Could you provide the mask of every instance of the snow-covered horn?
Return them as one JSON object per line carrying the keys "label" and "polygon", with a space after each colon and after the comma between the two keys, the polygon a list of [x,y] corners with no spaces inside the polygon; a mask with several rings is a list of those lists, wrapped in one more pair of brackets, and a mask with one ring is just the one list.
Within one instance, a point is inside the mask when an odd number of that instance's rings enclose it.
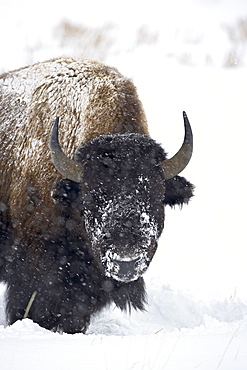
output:
{"label": "snow-covered horn", "polygon": [[58,138],[58,133],[59,117],[57,117],[53,126],[51,133],[50,139],[50,143],[49,147],[50,147],[52,161],[57,170],[58,170],[63,177],[71,180],[78,183],[80,182],[81,176],[83,171],[83,167],[82,164],[75,161],[66,156],[64,152],[62,150],[59,143]]}
{"label": "snow-covered horn", "polygon": [[171,158],[163,161],[162,164],[164,171],[166,181],[167,180],[172,178],[179,174],[188,164],[191,158],[193,150],[193,136],[191,127],[187,116],[185,112],[183,112],[185,134],[183,143],[179,151]]}

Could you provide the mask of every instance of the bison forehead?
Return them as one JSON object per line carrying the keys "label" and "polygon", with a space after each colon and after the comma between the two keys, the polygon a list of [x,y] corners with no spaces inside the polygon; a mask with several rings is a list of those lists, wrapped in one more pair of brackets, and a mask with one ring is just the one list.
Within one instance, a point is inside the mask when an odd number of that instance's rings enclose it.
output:
{"label": "bison forehead", "polygon": [[76,160],[80,162],[84,162],[89,159],[94,160],[98,160],[107,166],[109,164],[113,161],[118,162],[122,161],[125,163],[131,162],[132,164],[138,160],[146,161],[149,164],[156,165],[166,159],[166,155],[162,147],[147,135],[130,133],[126,134],[112,134],[99,136],[88,142],[78,149],[76,155]]}
{"label": "bison forehead", "polygon": [[138,134],[133,134],[121,135],[118,134],[102,136],[87,143],[80,148],[77,153],[77,160],[84,164],[82,187],[86,186],[88,190],[94,190],[100,196],[102,192],[108,194],[111,198],[111,194],[134,192],[139,189],[139,197],[142,193],[146,198],[148,192],[152,189],[160,189],[160,193],[164,193],[164,179],[162,165],[162,160],[165,156],[163,149],[149,137]]}

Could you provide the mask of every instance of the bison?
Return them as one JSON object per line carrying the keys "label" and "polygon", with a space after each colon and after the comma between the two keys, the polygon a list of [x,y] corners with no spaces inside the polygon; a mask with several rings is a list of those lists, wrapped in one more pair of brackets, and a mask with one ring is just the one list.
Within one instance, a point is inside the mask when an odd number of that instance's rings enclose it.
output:
{"label": "bison", "polygon": [[30,66],[4,74],[0,78],[0,127],[1,135],[0,158],[0,280],[6,283],[6,315],[8,324],[27,317],[49,330],[70,333],[86,332],[91,316],[113,302],[122,310],[133,309],[143,310],[146,302],[146,296],[143,275],[154,256],[164,223],[164,207],[187,204],[193,193],[193,185],[178,175],[190,161],[192,150],[192,132],[187,116],[183,114],[185,130],[184,142],[176,155],[169,159],[160,145],[150,138],[144,111],[133,83],[115,69],[94,61],[72,58],[59,58]]}

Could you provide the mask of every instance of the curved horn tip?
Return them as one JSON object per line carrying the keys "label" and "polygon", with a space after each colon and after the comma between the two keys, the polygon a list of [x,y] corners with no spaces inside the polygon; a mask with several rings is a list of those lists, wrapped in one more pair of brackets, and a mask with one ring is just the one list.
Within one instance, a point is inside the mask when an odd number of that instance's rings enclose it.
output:
{"label": "curved horn tip", "polygon": [[190,127],[190,123],[187,115],[185,111],[183,111],[183,117],[185,126],[187,123]]}
{"label": "curved horn tip", "polygon": [[183,111],[183,115],[185,131],[184,144],[188,144],[189,145],[193,148],[193,135],[190,123],[187,115],[185,111]]}
{"label": "curved horn tip", "polygon": [[188,164],[191,158],[193,150],[193,136],[191,127],[187,115],[185,111],[183,111],[184,125],[185,131],[184,140],[182,145],[179,151],[171,158],[164,161],[163,162],[163,166],[165,178],[167,180],[172,178],[179,174]]}
{"label": "curved horn tip", "polygon": [[56,117],[54,124],[54,128],[56,129],[58,135],[58,130],[60,117]]}
{"label": "curved horn tip", "polygon": [[56,118],[52,128],[50,138],[50,144],[49,142],[50,149],[53,153],[54,152],[54,148],[56,148],[60,147],[58,140],[58,133],[59,119],[61,118],[57,117]]}
{"label": "curved horn tip", "polygon": [[185,125],[189,125],[190,127],[190,123],[187,115],[185,111],[183,111],[183,115],[184,123]]}
{"label": "curved horn tip", "polygon": [[60,117],[56,117],[54,124],[57,128],[59,124]]}
{"label": "curved horn tip", "polygon": [[83,165],[71,159],[65,155],[60,146],[58,139],[58,131],[59,117],[56,117],[54,124],[51,131],[50,140],[50,144],[51,158],[54,165],[58,172],[65,178],[67,178],[75,182],[79,183],[83,170]]}

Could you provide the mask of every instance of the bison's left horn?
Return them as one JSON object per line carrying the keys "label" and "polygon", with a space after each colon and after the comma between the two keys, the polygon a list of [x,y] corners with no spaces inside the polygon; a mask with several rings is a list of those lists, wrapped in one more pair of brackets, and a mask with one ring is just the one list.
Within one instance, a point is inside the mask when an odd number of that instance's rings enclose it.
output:
{"label": "bison's left horn", "polygon": [[179,151],[170,159],[166,160],[162,163],[165,175],[165,179],[167,180],[172,178],[179,174],[188,164],[191,158],[193,150],[193,136],[191,127],[189,121],[185,112],[183,112],[184,124],[185,130],[185,134],[183,143]]}
{"label": "bison's left horn", "polygon": [[54,124],[51,132],[50,141],[50,148],[52,161],[57,170],[58,170],[63,177],[71,180],[78,183],[80,181],[83,170],[83,168],[82,164],[75,161],[66,156],[64,152],[62,150],[59,143],[58,138],[58,131],[59,117],[57,117]]}

